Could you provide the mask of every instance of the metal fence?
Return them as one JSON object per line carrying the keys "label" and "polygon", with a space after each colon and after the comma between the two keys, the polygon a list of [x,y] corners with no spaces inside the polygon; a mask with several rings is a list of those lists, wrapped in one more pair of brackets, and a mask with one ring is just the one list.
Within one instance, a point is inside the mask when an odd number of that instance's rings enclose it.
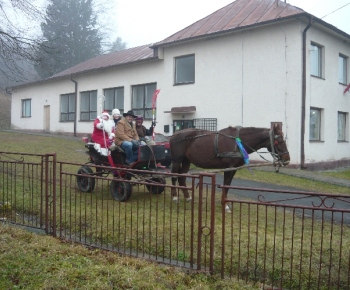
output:
{"label": "metal fence", "polygon": [[[215,173],[187,174],[187,187],[193,199],[188,203],[182,194],[182,187],[171,185],[171,177],[177,175],[166,172],[155,171],[129,170],[119,168],[101,167],[95,168],[89,165],[94,174],[78,173],[79,168],[87,165],[57,161],[54,154],[40,155],[0,152],[0,220],[40,229],[53,236],[90,246],[163,263],[219,275],[224,278],[230,277],[279,289],[349,289],[350,249],[350,212],[349,208],[350,198],[346,195],[335,195],[298,191],[278,190],[217,185]],[[115,200],[111,193],[117,184],[132,190],[130,198],[126,203]],[[87,192],[80,191],[76,181],[83,178],[94,184]],[[175,188],[179,196],[179,203],[172,202],[171,188]],[[225,212],[221,203],[229,204],[231,213]],[[224,188],[230,190],[227,199],[220,193]],[[124,178],[116,177],[115,171],[125,171]],[[154,183],[163,177],[167,183]]]}
{"label": "metal fence", "polygon": [[237,196],[242,194],[246,195],[244,199],[231,195],[225,200],[231,207],[231,214],[222,214],[222,229],[223,245],[221,257],[228,257],[221,260],[222,275],[226,274],[248,281],[255,281],[281,289],[349,289],[350,249],[350,208],[350,197],[346,195],[337,195],[314,192],[237,187],[233,186],[219,186],[223,188],[228,188],[235,191]]}

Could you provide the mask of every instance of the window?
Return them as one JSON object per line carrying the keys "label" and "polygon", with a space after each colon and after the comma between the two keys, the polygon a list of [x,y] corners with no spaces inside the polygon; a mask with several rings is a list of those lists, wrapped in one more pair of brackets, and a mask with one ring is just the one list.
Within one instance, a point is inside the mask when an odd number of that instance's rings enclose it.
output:
{"label": "window", "polygon": [[347,57],[346,57],[343,55],[339,55],[339,70],[338,77],[339,83],[343,84],[347,84]]}
{"label": "window", "polygon": [[81,103],[80,108],[81,106],[80,119],[82,121],[87,121],[94,120],[97,116],[97,90],[93,91],[81,92]]}
{"label": "window", "polygon": [[195,79],[195,56],[193,55],[187,55],[189,56],[184,56],[175,58],[175,84],[185,84],[194,83]]}
{"label": "window", "polygon": [[322,110],[318,108],[311,108],[310,111],[310,126],[309,131],[310,129],[309,136],[310,141],[321,141],[321,118]]}
{"label": "window", "polygon": [[344,112],[338,112],[338,136],[337,140],[340,141],[347,141],[347,121],[348,117],[347,116],[348,114]]}
{"label": "window", "polygon": [[135,115],[141,115],[146,119],[151,119],[153,114],[152,109],[152,103],[153,93],[155,92],[156,88],[156,82],[151,84],[133,86],[132,89],[132,111],[133,109]]}
{"label": "window", "polygon": [[109,111],[110,115],[112,111],[112,110],[116,108],[118,108],[122,115],[124,111],[124,88],[122,87],[118,88],[105,89],[104,91],[105,99],[104,109]]}
{"label": "window", "polygon": [[74,121],[75,119],[75,94],[63,94],[65,95],[61,95],[60,104],[60,120],[61,122]]}
{"label": "window", "polygon": [[173,123],[173,132],[174,132],[189,128],[194,128],[194,120],[174,120]]}
{"label": "window", "polygon": [[22,102],[22,117],[31,117],[31,99],[23,99]]}
{"label": "window", "polygon": [[206,130],[213,131],[217,131],[217,119],[215,118],[203,118],[199,119],[195,119],[193,120],[194,124],[194,128]]}
{"label": "window", "polygon": [[311,44],[310,55],[311,65],[311,69],[310,67],[311,73],[311,75],[322,78],[321,77],[323,76],[323,72],[322,68],[323,64],[322,59],[323,58],[322,51],[323,51],[322,47],[316,44],[312,43]]}

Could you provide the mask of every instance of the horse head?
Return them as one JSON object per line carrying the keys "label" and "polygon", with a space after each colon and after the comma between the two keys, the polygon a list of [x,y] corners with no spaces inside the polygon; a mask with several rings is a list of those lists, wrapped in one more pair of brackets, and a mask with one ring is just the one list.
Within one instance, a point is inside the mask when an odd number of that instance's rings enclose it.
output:
{"label": "horse head", "polygon": [[275,124],[273,128],[270,132],[270,138],[271,152],[275,161],[282,163],[282,165],[288,165],[290,162],[290,157],[284,137],[284,135],[279,124]]}

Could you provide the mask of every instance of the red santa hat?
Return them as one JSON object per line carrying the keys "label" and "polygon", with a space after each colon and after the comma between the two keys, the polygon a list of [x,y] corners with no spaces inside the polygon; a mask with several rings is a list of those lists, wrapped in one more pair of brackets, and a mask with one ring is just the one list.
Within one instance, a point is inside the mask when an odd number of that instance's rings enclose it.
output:
{"label": "red santa hat", "polygon": [[107,110],[104,110],[101,115],[102,116],[100,117],[105,116],[109,118],[109,114]]}

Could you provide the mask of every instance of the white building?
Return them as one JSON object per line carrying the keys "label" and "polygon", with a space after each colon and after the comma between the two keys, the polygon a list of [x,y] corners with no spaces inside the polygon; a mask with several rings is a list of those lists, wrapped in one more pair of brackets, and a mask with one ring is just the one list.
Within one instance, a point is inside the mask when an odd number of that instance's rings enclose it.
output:
{"label": "white building", "polygon": [[[11,116],[12,128],[16,129],[81,134],[91,133],[93,120],[104,109],[111,110],[116,107],[125,112],[131,109],[137,114],[144,115],[149,125],[152,118],[152,95],[155,89],[160,89],[156,104],[157,132],[171,135],[174,131],[188,127],[203,128],[216,131],[231,125],[262,127],[270,127],[272,123],[278,122],[282,124],[291,158],[291,164],[301,167],[342,166],[350,164],[349,125],[350,93],[343,93],[349,81],[350,35],[296,7],[277,0],[237,0],[158,43],[129,49],[95,57],[42,81],[13,87]],[[106,97],[104,103],[100,102],[102,94]]]}

